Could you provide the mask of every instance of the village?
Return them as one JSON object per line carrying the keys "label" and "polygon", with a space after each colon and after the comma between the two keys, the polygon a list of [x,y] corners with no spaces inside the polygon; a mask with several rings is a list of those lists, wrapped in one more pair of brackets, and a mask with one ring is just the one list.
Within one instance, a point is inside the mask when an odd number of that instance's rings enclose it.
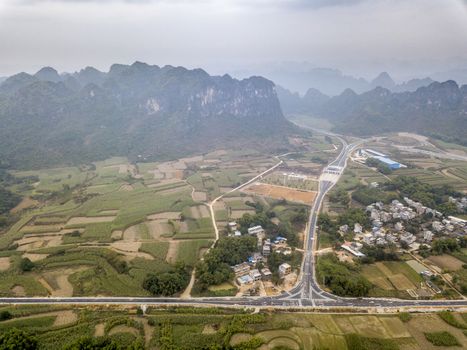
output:
{"label": "village", "polygon": [[[357,257],[365,256],[360,251],[364,244],[371,246],[386,246],[391,243],[410,251],[416,251],[423,245],[430,247],[433,238],[442,236],[451,237],[458,237],[467,234],[467,221],[453,216],[444,217],[442,213],[436,210],[424,206],[420,203],[404,196],[404,201],[406,205],[397,200],[393,200],[389,205],[385,205],[381,202],[377,202],[367,206],[366,210],[369,214],[372,221],[372,225],[371,232],[365,232],[359,223],[355,223],[353,228],[354,238],[353,242],[347,242],[341,247]],[[416,233],[409,232],[405,228],[405,224],[418,217],[417,222],[420,222]],[[351,228],[346,225],[339,227],[339,232],[343,235],[347,234]]]}
{"label": "village", "polygon": [[[277,275],[275,277],[268,266],[268,258],[272,252],[286,256],[290,256],[293,250],[288,244],[286,238],[279,235],[274,239],[266,238],[266,232],[260,224],[249,228],[247,234],[257,238],[257,252],[253,253],[246,261],[231,267],[235,275],[235,281],[239,287],[238,296],[243,295],[252,296],[256,295],[261,296],[267,296],[276,295],[281,292],[281,287],[285,290],[291,288],[295,283],[297,279],[297,275],[290,264],[286,262],[281,263],[278,267]],[[239,237],[243,235],[237,228],[237,222],[229,222],[228,227],[230,232],[229,236]]]}

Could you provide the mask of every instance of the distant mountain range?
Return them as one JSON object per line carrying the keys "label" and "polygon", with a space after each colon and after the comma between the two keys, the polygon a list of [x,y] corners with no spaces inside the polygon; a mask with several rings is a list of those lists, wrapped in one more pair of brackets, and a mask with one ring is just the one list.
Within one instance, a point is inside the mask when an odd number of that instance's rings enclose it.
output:
{"label": "distant mountain range", "polygon": [[401,131],[410,131],[436,137],[461,144],[467,145],[467,84],[460,87],[453,81],[447,81],[442,83],[434,82],[428,86],[419,88],[413,92],[407,92],[395,93],[386,88],[378,87],[368,92],[359,94],[348,88],[339,96],[329,97],[311,88],[304,97],[300,96],[278,87],[278,94],[286,114],[294,113],[307,114],[328,119],[335,125],[335,131],[357,135],[370,135],[379,133]]}
{"label": "distant mountain range", "polygon": [[366,92],[378,87],[383,87],[395,92],[415,91],[417,88],[428,85],[434,81],[430,78],[416,79],[412,79],[398,85],[387,72],[382,72],[372,80],[367,80],[363,78],[357,78],[353,76],[344,74],[338,69],[303,66],[298,66],[291,64],[286,64],[271,70],[258,68],[262,75],[273,81],[278,85],[295,92],[303,93],[310,89],[316,89],[329,96],[335,96],[341,94],[347,87],[358,93]]}
{"label": "distant mountain range", "polygon": [[55,69],[48,67],[43,68],[33,75],[20,73],[5,79],[0,87],[0,160],[15,168],[36,167],[63,164],[73,164],[96,160],[116,155],[126,155],[133,159],[155,159],[168,158],[210,150],[214,147],[229,147],[239,145],[262,147],[271,150],[281,145],[286,133],[296,128],[283,117],[273,82],[259,76],[237,81],[229,76],[211,76],[201,69],[190,70],[171,66],[160,67],[139,62],[129,65],[113,64],[109,72],[102,72],[90,66],[76,73],[59,75]]}

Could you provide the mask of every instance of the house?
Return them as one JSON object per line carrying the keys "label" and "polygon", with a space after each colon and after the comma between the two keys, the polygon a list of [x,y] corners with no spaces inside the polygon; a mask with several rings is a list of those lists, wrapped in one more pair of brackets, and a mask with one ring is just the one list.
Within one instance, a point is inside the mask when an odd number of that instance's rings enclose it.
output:
{"label": "house", "polygon": [[274,244],[285,244],[287,241],[287,239],[283,237],[279,236],[275,239]]}
{"label": "house", "polygon": [[272,275],[271,271],[267,268],[263,268],[262,270],[261,268],[261,273],[263,276],[263,280],[270,280],[272,279]]}
{"label": "house", "polygon": [[372,245],[374,244],[376,239],[375,238],[372,234],[368,233],[363,236],[363,242],[368,245]]}
{"label": "house", "polygon": [[431,242],[433,238],[433,233],[431,231],[427,230],[423,232],[423,237],[424,241]]}
{"label": "house", "polygon": [[404,228],[403,224],[401,222],[397,222],[394,226],[394,229],[397,231],[402,231]]}
{"label": "house", "polygon": [[354,233],[357,234],[362,233],[362,227],[359,223],[355,223],[354,226]]}
{"label": "house", "polygon": [[236,237],[240,237],[242,235],[240,231],[238,230],[237,229],[234,233],[235,238]]}
{"label": "house", "polygon": [[262,276],[258,269],[253,269],[252,271],[251,269],[249,276],[250,274],[250,276],[254,281],[258,281],[261,280]]}
{"label": "house", "polygon": [[262,252],[264,257],[270,255],[271,251],[271,244],[270,239],[266,239],[263,245]]}
{"label": "house", "polygon": [[263,261],[263,256],[259,253],[255,253],[247,259],[250,264],[255,264]]}
{"label": "house", "polygon": [[264,230],[261,225],[256,225],[258,226],[255,226],[248,228],[248,234],[253,235],[261,234],[264,233]]}
{"label": "house", "polygon": [[339,227],[339,232],[342,234],[346,234],[348,232],[349,226],[346,224]]}
{"label": "house", "polygon": [[248,263],[244,262],[245,263],[238,264],[234,266],[230,267],[232,268],[234,272],[236,277],[247,275],[250,271],[250,266]]}
{"label": "house", "polygon": [[416,238],[412,233],[406,232],[400,236],[400,240],[401,242],[405,242],[408,245],[410,245],[415,242]]}
{"label": "house", "polygon": [[246,275],[244,275],[237,278],[238,283],[241,285],[253,283],[253,278],[248,274]]}
{"label": "house", "polygon": [[291,266],[287,263],[283,263],[279,266],[278,271],[279,269],[279,274],[282,278],[283,277],[291,273]]}
{"label": "house", "polygon": [[434,230],[438,232],[442,231],[444,229],[444,225],[441,222],[437,221],[433,221],[432,224],[433,231]]}
{"label": "house", "polygon": [[229,227],[230,231],[234,231],[237,230],[237,223],[235,222],[229,222],[228,225],[228,229]]}
{"label": "house", "polygon": [[353,255],[357,257],[363,257],[366,255],[358,251],[357,247],[352,244],[348,243],[345,243],[341,245],[342,246],[340,247],[349,252]]}

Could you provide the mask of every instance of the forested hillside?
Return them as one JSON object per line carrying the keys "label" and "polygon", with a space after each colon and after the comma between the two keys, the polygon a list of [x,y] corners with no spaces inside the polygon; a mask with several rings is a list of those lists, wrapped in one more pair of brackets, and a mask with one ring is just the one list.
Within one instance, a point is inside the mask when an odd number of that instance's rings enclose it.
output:
{"label": "forested hillside", "polygon": [[0,159],[11,168],[23,168],[82,163],[118,155],[128,156],[132,159],[164,159],[222,147],[251,145],[271,149],[284,145],[286,133],[294,127],[283,117],[273,82],[260,77],[253,77],[239,81],[227,76],[211,76],[201,69],[190,70],[171,66],[159,67],[137,62],[131,65],[113,65],[108,74],[89,67],[73,74],[60,75],[52,68],[43,68],[34,75],[21,73],[8,78],[0,86]]}

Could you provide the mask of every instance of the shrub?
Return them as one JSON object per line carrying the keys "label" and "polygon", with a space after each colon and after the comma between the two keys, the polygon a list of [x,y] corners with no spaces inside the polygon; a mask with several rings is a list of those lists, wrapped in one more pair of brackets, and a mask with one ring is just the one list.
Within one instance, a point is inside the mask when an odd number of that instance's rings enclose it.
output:
{"label": "shrub", "polygon": [[439,332],[425,333],[424,334],[427,340],[436,346],[457,346],[461,345],[455,336],[454,336],[450,333],[446,331],[441,331],[443,332]]}
{"label": "shrub", "polygon": [[467,329],[467,325],[458,321],[455,317],[453,313],[448,311],[441,311],[443,312],[439,312],[438,315],[441,319],[450,325],[457,328],[462,329]]}
{"label": "shrub", "polygon": [[20,261],[19,266],[20,270],[24,272],[31,271],[34,267],[35,266],[33,262],[28,258],[22,258]]}
{"label": "shrub", "polygon": [[36,339],[28,334],[20,330],[14,328],[4,333],[0,337],[0,349],[13,349],[30,350],[34,350],[38,348],[38,343]]}
{"label": "shrub", "polygon": [[5,310],[0,312],[0,321],[7,320],[11,319],[12,318],[12,314],[9,311]]}
{"label": "shrub", "polygon": [[398,314],[399,317],[402,322],[408,322],[412,319],[412,315],[410,313],[406,312],[402,312]]}

